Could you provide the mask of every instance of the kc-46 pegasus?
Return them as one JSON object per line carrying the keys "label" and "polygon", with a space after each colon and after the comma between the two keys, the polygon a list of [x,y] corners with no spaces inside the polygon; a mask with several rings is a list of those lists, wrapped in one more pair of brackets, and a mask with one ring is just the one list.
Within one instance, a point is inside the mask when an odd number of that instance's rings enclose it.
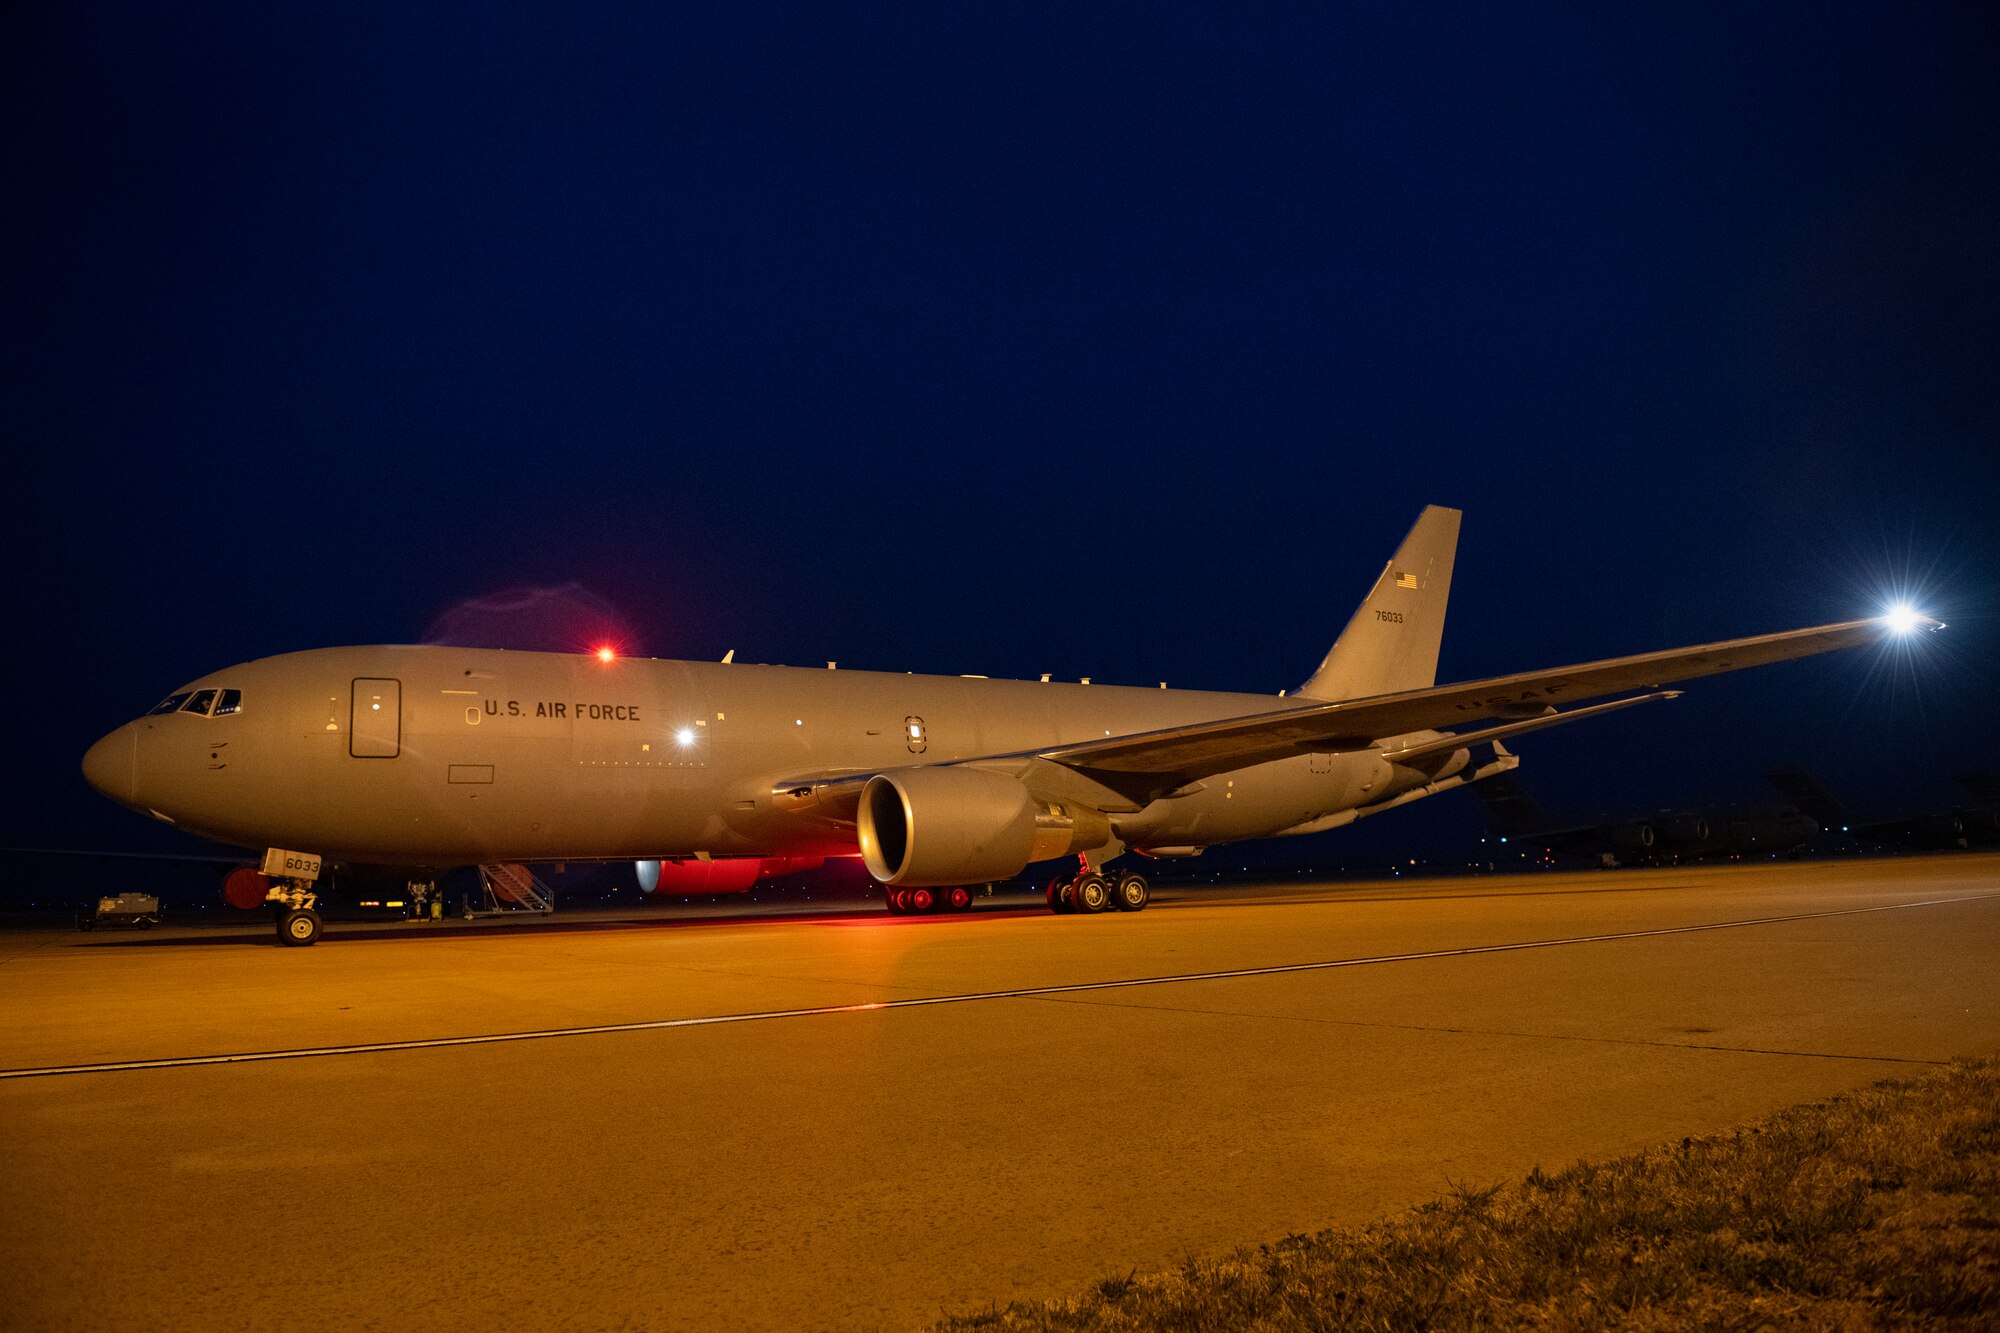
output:
{"label": "kc-46 pegasus", "polygon": [[1016,877],[1034,862],[1056,862],[1046,898],[1057,913],[1144,909],[1151,889],[1124,853],[1185,858],[1217,844],[1320,832],[1512,769],[1518,761],[1500,742],[1521,733],[1676,696],[1671,683],[1868,643],[1938,623],[1905,613],[1442,686],[1434,683],[1461,513],[1426,507],[1320,665],[1296,691],[1262,695],[426,646],[348,647],[289,653],[230,667],[187,684],[89,749],[84,775],[105,796],[208,839],[262,852],[281,940],[303,946],[319,938],[315,883],[331,861],[421,869],[523,862],[634,860],[657,877],[661,863],[860,855],[894,912],[963,909],[973,886]]}

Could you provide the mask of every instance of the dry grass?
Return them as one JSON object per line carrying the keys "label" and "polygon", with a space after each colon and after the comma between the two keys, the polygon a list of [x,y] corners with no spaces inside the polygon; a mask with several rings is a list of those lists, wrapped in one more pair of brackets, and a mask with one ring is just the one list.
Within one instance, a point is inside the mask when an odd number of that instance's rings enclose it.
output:
{"label": "dry grass", "polygon": [[1490,1190],[1466,1190],[1368,1227],[1303,1235],[1162,1273],[1106,1278],[1079,1297],[946,1319],[945,1330],[1551,1329],[2000,1328],[2000,1062],[1981,1060],[1786,1111],[1758,1124],[1601,1164],[1583,1164]]}

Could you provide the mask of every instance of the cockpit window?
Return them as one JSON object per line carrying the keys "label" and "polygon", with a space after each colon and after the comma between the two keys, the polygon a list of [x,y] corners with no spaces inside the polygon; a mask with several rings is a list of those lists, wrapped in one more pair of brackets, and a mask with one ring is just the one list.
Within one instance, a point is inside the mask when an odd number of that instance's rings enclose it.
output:
{"label": "cockpit window", "polygon": [[193,692],[181,707],[182,711],[204,716],[208,715],[219,691],[210,689]]}
{"label": "cockpit window", "polygon": [[146,715],[153,716],[168,714],[175,712],[189,699],[190,695],[185,692],[172,695],[162,701]]}
{"label": "cockpit window", "polygon": [[240,711],[242,694],[240,690],[232,689],[223,689],[220,693],[213,715],[217,717],[234,714]]}

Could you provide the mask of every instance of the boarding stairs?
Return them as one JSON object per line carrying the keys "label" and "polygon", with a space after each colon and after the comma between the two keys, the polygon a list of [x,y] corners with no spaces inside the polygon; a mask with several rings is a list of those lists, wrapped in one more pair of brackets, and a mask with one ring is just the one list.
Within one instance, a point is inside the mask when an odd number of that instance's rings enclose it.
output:
{"label": "boarding stairs", "polygon": [[534,874],[527,866],[517,863],[479,866],[480,888],[478,905],[467,908],[467,918],[518,913],[548,914],[554,911],[556,894],[552,886]]}

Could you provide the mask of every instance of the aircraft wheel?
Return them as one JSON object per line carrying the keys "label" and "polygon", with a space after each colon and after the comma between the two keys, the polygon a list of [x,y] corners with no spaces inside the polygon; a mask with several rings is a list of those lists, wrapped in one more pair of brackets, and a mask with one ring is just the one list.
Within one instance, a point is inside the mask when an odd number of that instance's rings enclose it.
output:
{"label": "aircraft wheel", "polygon": [[1100,914],[1110,908],[1112,896],[1110,887],[1102,877],[1093,872],[1077,877],[1072,890],[1074,910],[1082,914]]}
{"label": "aircraft wheel", "polygon": [[967,886],[953,886],[946,893],[946,904],[949,910],[955,913],[968,911],[972,903],[972,892]]}
{"label": "aircraft wheel", "polygon": [[1058,878],[1050,882],[1047,891],[1049,909],[1056,914],[1071,914],[1076,910],[1071,893],[1072,886],[1070,881]]}
{"label": "aircraft wheel", "polygon": [[898,902],[898,890],[891,888],[884,888],[884,901],[888,911],[892,915],[903,915],[903,909]]}
{"label": "aircraft wheel", "polygon": [[1136,873],[1128,872],[1118,877],[1113,888],[1113,906],[1119,910],[1133,912],[1141,911],[1148,905],[1150,898],[1150,886],[1144,877]]}
{"label": "aircraft wheel", "polygon": [[926,914],[936,910],[938,903],[938,896],[933,889],[926,887],[919,887],[909,891],[908,908],[913,913]]}
{"label": "aircraft wheel", "polygon": [[322,924],[317,912],[310,909],[289,909],[281,913],[278,922],[278,934],[281,942],[289,946],[302,947],[314,944],[322,933]]}

